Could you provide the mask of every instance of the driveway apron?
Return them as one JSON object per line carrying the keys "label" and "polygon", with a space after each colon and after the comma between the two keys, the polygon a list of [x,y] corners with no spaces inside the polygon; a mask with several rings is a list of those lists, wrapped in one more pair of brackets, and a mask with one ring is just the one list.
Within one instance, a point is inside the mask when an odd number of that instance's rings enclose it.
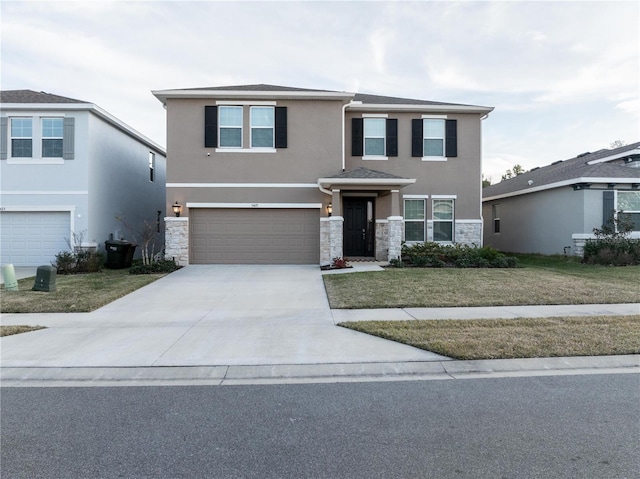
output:
{"label": "driveway apron", "polygon": [[361,363],[443,360],[442,356],[339,327],[334,324],[324,289],[322,277],[318,267],[309,265],[191,265],[173,273],[110,304],[91,313],[3,315],[2,324],[42,324],[48,329],[2,338],[2,367],[125,367],[308,364]]}

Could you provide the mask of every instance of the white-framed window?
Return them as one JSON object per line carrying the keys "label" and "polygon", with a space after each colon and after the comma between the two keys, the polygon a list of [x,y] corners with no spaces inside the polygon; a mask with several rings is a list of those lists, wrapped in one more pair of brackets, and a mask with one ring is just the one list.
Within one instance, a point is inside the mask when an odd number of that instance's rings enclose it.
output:
{"label": "white-framed window", "polygon": [[16,158],[29,158],[33,157],[33,118],[10,118],[11,146],[11,157]]}
{"label": "white-framed window", "polygon": [[497,234],[498,233],[500,233],[501,224],[500,223],[500,204],[496,204],[492,206],[493,228],[493,232]]}
{"label": "white-framed window", "polygon": [[364,126],[364,156],[385,156],[386,152],[385,148],[386,142],[386,118],[363,118]]}
{"label": "white-framed window", "polygon": [[623,191],[617,190],[617,205],[616,209],[621,213],[618,214],[623,216],[623,218],[631,222],[633,226],[633,231],[640,231],[640,191]]}
{"label": "white-framed window", "polygon": [[423,121],[423,156],[428,157],[445,157],[445,119],[439,119],[425,118]]}
{"label": "white-framed window", "polygon": [[221,106],[218,108],[219,114],[219,119],[218,123],[219,127],[219,148],[242,148],[243,126],[243,106]]}
{"label": "white-framed window", "polygon": [[404,213],[405,235],[405,242],[425,242],[425,237],[426,199],[422,198],[404,199]]}
{"label": "white-framed window", "polygon": [[63,118],[42,118],[41,121],[42,149],[42,158],[63,158]]}
{"label": "white-framed window", "polygon": [[454,242],[454,199],[433,199],[432,208],[433,230],[433,238],[435,242]]}
{"label": "white-framed window", "polygon": [[155,155],[153,152],[149,152],[148,160],[149,174],[149,178],[150,182],[154,182],[155,180]]}
{"label": "white-framed window", "polygon": [[275,108],[270,106],[250,106],[250,113],[251,143],[251,148],[274,148],[275,130]]}

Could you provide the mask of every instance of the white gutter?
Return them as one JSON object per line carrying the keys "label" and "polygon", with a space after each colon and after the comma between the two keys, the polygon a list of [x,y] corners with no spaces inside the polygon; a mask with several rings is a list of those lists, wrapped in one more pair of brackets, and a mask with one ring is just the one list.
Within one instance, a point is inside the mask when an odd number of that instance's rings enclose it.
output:
{"label": "white gutter", "polygon": [[345,132],[346,124],[346,111],[347,107],[355,105],[362,105],[362,101],[353,101],[353,100],[343,106],[342,109],[342,171],[346,171],[346,155],[345,151],[346,145],[346,130]]}

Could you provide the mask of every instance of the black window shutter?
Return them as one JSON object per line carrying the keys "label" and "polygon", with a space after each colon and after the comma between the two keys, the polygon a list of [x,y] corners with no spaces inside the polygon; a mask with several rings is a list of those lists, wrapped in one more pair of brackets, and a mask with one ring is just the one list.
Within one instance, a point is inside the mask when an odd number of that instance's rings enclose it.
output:
{"label": "black window shutter", "polygon": [[0,160],[6,160],[8,155],[8,118],[2,117],[0,120]]}
{"label": "black window shutter", "polygon": [[457,120],[446,120],[445,127],[445,157],[457,157]]}
{"label": "black window shutter", "polygon": [[609,221],[613,221],[615,210],[614,195],[614,191],[603,191],[603,226],[608,225]]}
{"label": "black window shutter", "polygon": [[74,159],[75,135],[75,118],[71,117],[65,117],[63,121],[63,159],[68,160]]}
{"label": "black window shutter", "polygon": [[397,119],[387,119],[386,124],[386,155],[389,157],[397,157],[398,155],[397,123]]}
{"label": "black window shutter", "polygon": [[412,119],[412,157],[423,157],[423,123],[422,119]]}
{"label": "black window shutter", "polygon": [[217,106],[205,106],[205,123],[204,127],[205,143],[205,147],[210,147],[215,148],[218,146],[217,131]]}
{"label": "black window shutter", "polygon": [[287,107],[275,107],[275,148],[287,148]]}
{"label": "black window shutter", "polygon": [[352,118],[352,156],[363,156],[363,118]]}

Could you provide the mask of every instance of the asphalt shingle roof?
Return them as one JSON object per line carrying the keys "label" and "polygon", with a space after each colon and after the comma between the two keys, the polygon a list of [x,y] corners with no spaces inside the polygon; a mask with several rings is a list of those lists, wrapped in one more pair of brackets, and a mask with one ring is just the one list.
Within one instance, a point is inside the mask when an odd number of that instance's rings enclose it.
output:
{"label": "asphalt shingle roof", "polygon": [[406,179],[406,178],[388,173],[369,169],[360,167],[353,170],[347,171],[342,172],[336,175],[331,176],[328,178],[336,178],[359,179]]}
{"label": "asphalt shingle roof", "polygon": [[62,103],[89,103],[84,101],[43,92],[38,92],[31,90],[6,90],[4,91],[0,91],[0,103],[49,103],[53,104]]}
{"label": "asphalt shingle roof", "polygon": [[554,183],[582,178],[622,178],[637,179],[640,183],[640,169],[627,166],[618,161],[612,162],[605,162],[588,165],[592,161],[626,153],[630,156],[640,154],[640,142],[609,150],[605,149],[592,153],[586,153],[570,159],[555,162],[548,166],[537,168],[483,189],[483,197],[487,198],[511,193]]}

